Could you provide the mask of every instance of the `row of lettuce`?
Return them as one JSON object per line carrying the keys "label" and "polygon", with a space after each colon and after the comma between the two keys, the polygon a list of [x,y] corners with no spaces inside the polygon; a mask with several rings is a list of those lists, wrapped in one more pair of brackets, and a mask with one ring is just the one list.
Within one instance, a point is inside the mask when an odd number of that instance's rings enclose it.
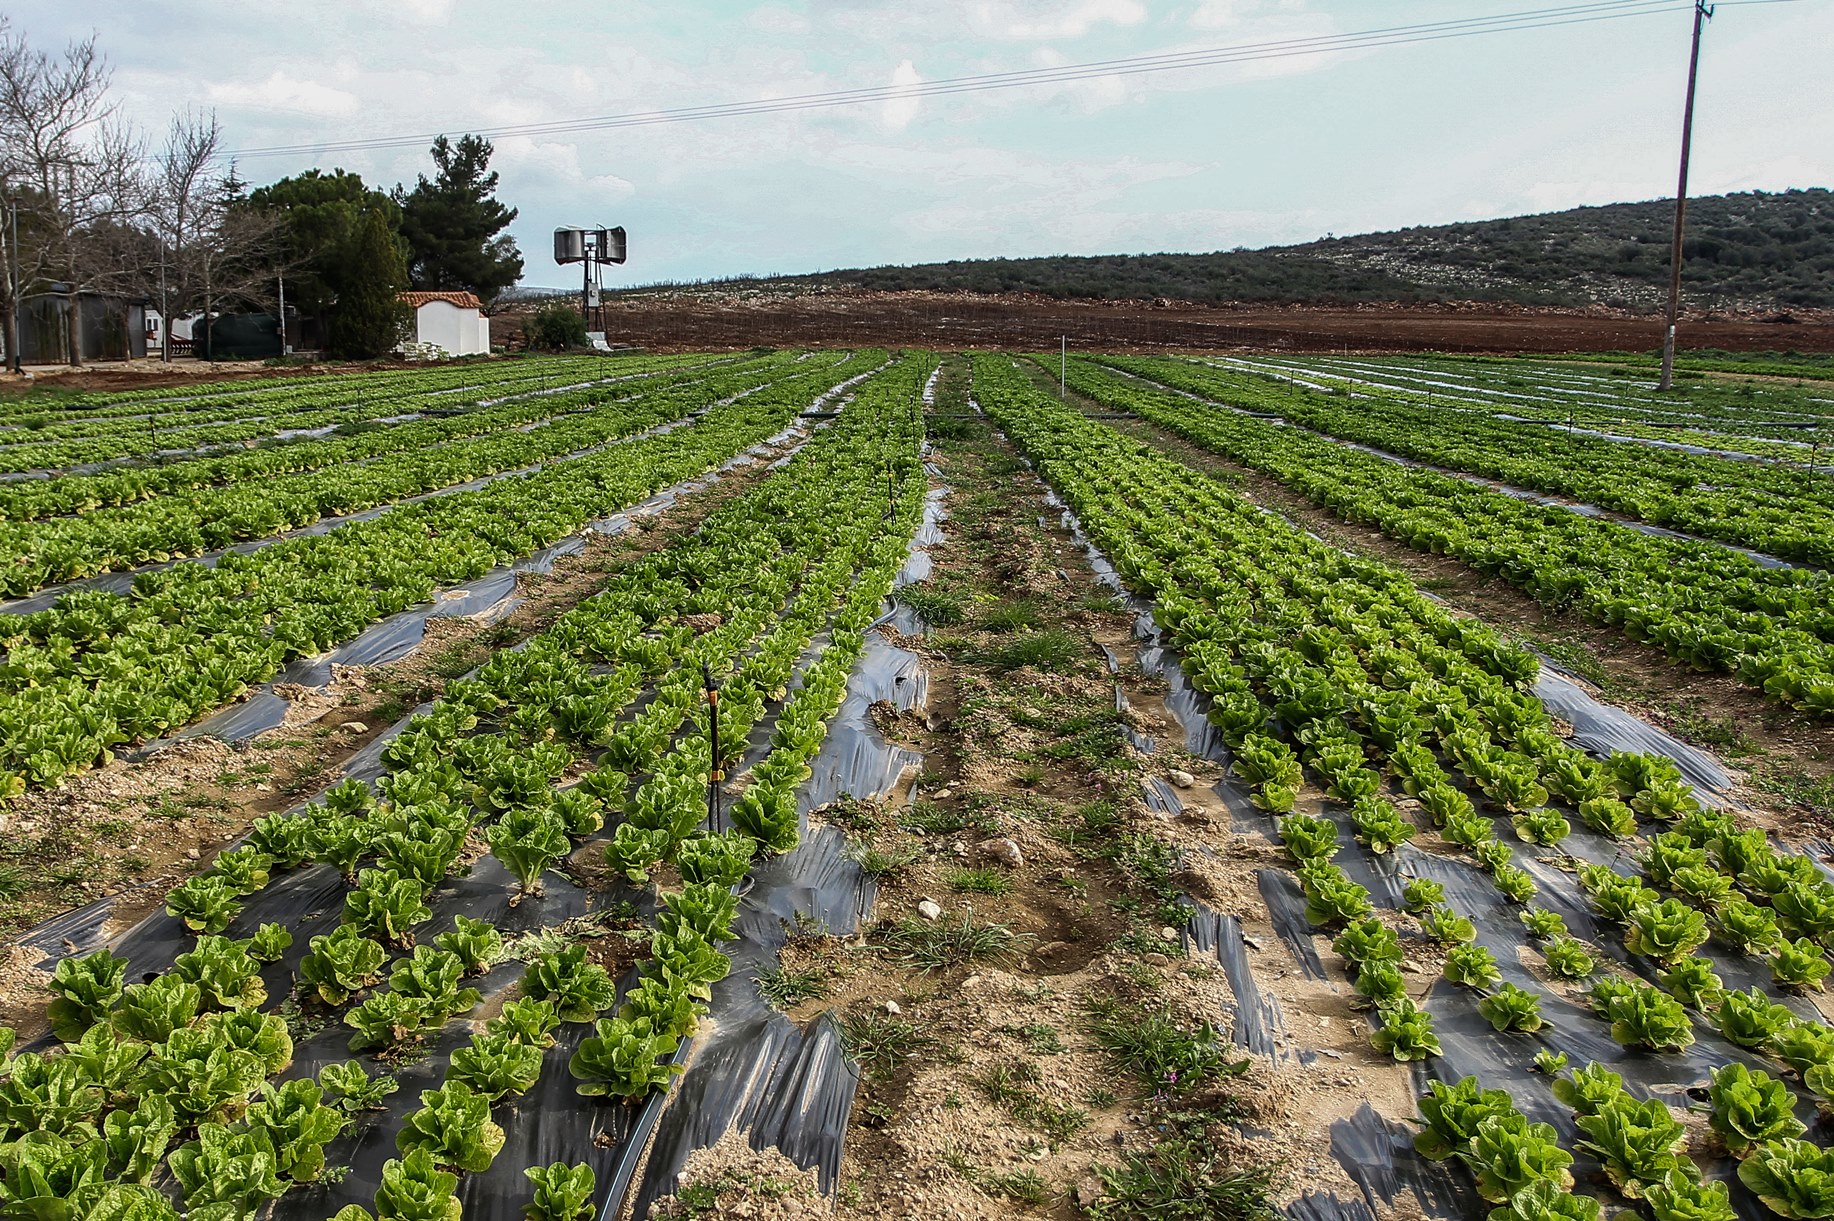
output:
{"label": "row of lettuce", "polygon": [[147,404],[131,412],[97,418],[87,413],[40,412],[10,426],[0,426],[0,473],[53,472],[73,467],[128,462],[157,462],[173,457],[288,439],[289,434],[390,418],[427,407],[457,408],[504,394],[587,381],[604,376],[607,366],[585,361],[571,360],[404,374],[373,373],[354,378],[289,378],[260,383],[276,388],[242,405],[207,409]]}
{"label": "row of lettuce", "polygon": [[235,699],[294,658],[315,655],[353,638],[372,623],[432,599],[436,592],[560,541],[588,524],[707,471],[788,427],[818,396],[883,364],[885,353],[872,351],[815,361],[788,378],[767,369],[696,381],[667,396],[671,417],[705,409],[695,421],[672,431],[613,444],[472,490],[426,499],[316,535],[278,541],[245,554],[226,553],[214,566],[190,561],[136,576],[131,597],[95,590],[72,591],[49,610],[0,618],[0,634],[8,650],[0,675],[0,791],[44,784],[105,761],[118,745],[159,736]]}
{"label": "row of lettuce", "polygon": [[[343,1017],[353,1051],[399,1056],[472,1012],[483,998],[467,975],[497,984],[514,948],[490,922],[466,916],[444,884],[479,835],[528,903],[552,868],[589,838],[612,870],[638,884],[656,879],[659,902],[632,985],[623,994],[582,942],[529,953],[512,998],[452,1053],[443,1079],[400,1124],[373,1205],[382,1221],[457,1221],[458,1175],[488,1171],[506,1141],[491,1113],[564,1064],[580,1096],[638,1101],[679,1073],[675,1054],[731,963],[717,946],[733,936],[735,888],[758,852],[790,850],[798,839],[797,790],[843,697],[848,673],[905,557],[925,496],[918,395],[933,361],[909,356],[861,386],[835,422],[757,488],[717,509],[690,539],[636,561],[522,649],[502,652],[404,727],[385,752],[391,770],[375,788],[346,780],[301,814],[264,817],[246,841],[168,895],[168,913],[196,934],[195,947],[145,983],[127,983],[129,963],[104,950],[58,963],[50,1015],[60,1047],[14,1055],[0,1078],[1,1162],[7,1210],[38,1216],[173,1218],[176,1195],[190,1218],[245,1221],[293,1186],[322,1178],[326,1146],[355,1125],[359,1139],[387,1138],[358,1120],[397,1087],[356,1060],[324,1065],[315,1078],[291,1073],[292,1037],[273,1000]],[[336,928],[312,937],[300,957],[285,926],[266,922],[239,941],[223,934],[252,922],[279,875],[316,865],[340,870],[347,886]],[[592,1206],[596,1186],[590,1165],[528,1166],[535,1221],[571,1221]],[[728,831],[704,828],[715,714],[726,768],[744,768]],[[295,963],[295,996],[269,997],[262,962]],[[452,916],[448,930],[415,945],[437,908]],[[700,697],[704,668],[722,687],[716,712]],[[340,1221],[372,1215],[351,1203]],[[583,1155],[591,1124],[576,1124]],[[754,728],[768,744],[747,753]]]}
{"label": "row of lettuce", "polygon": [[[705,363],[705,358],[647,357],[615,361],[579,380],[565,378],[559,388],[543,386],[544,377],[528,374],[462,390],[395,388],[390,416],[422,418],[387,428],[367,422],[344,424],[327,436],[270,437],[262,444],[212,456],[160,462],[125,462],[94,473],[65,473],[57,477],[0,483],[0,520],[24,522],[140,503],[154,499],[317,470],[348,463],[365,463],[507,428],[523,428],[626,395],[601,390]],[[337,404],[342,392],[320,391],[320,403]]]}
{"label": "row of lettuce", "polygon": [[[1446,845],[1467,852],[1505,900],[1523,906],[1521,922],[1551,980],[1595,980],[1584,997],[1622,1045],[1660,1052],[1692,1043],[1694,1015],[1735,1045],[1771,1056],[1813,1095],[1834,1103],[1834,1030],[1775,1001],[1758,987],[1731,992],[1699,949],[1714,935],[1735,956],[1759,956],[1782,989],[1817,989],[1829,971],[1825,950],[1834,940],[1834,887],[1808,857],[1780,851],[1724,814],[1705,809],[1668,759],[1622,753],[1601,762],[1560,739],[1545,709],[1526,689],[1537,673],[1534,659],[1477,624],[1451,616],[1393,569],[1334,550],[1213,481],[1058,405],[1003,357],[976,360],[978,401],[1040,468],[1135,593],[1148,597],[1231,751],[1233,772],[1276,819],[1312,923],[1327,931],[1373,1014],[1375,1048],[1405,1061],[1440,1054],[1432,1016],[1407,993],[1402,932],[1444,945],[1446,979],[1483,992],[1476,1009],[1497,1031],[1535,1032],[1545,1023],[1538,991],[1502,979],[1513,967],[1478,942],[1477,922],[1448,902],[1443,884],[1419,877],[1405,888],[1402,913],[1378,914],[1370,893],[1337,863],[1339,822],[1293,810],[1310,780],[1325,792],[1368,852],[1391,852],[1421,829],[1397,804],[1411,798]],[[1601,926],[1621,926],[1626,955],[1656,976],[1655,984],[1603,971],[1605,958],[1571,932],[1559,912],[1530,904],[1573,825],[1569,813],[1606,838],[1635,836],[1641,819],[1674,827],[1650,838],[1638,859],[1653,886],[1601,863],[1579,869]],[[1634,1199],[1655,1184],[1679,1202],[1658,1217],[1728,1218],[1723,1186],[1702,1185],[1688,1159],[1635,1161],[1654,1131],[1668,1132],[1647,1102],[1625,1099],[1582,1133],[1611,1152],[1604,1165]],[[1504,1169],[1535,1155],[1565,1165],[1549,1134],[1503,1117],[1488,1130],[1466,1133],[1457,1148],[1506,1217],[1596,1216],[1597,1201],[1573,1203],[1563,1188],[1524,1195],[1534,1176],[1497,1186]],[[1779,1121],[1751,1139],[1753,1189],[1783,1216],[1820,1216],[1774,1185],[1834,1173],[1834,1154],[1799,1139],[1800,1128]],[[1747,1105],[1757,1095],[1788,1111],[1790,1088],[1759,1070],[1714,1081],[1719,1093]],[[1483,803],[1504,811],[1524,855],[1502,837]]]}
{"label": "row of lettuce", "polygon": [[1472,402],[1550,423],[1565,423],[1570,415],[1616,424],[1648,424],[1651,437],[1680,437],[1674,430],[1701,429],[1708,435],[1742,439],[1806,439],[1815,427],[1834,423],[1834,407],[1818,389],[1770,382],[1683,378],[1670,391],[1658,392],[1654,383],[1623,372],[1610,376],[1530,359],[1497,357],[1376,358],[1255,356],[1248,361],[1289,371],[1313,381],[1312,372],[1347,374],[1365,381],[1406,384],[1434,402]]}
{"label": "row of lettuce", "polygon": [[[595,385],[476,410],[454,419],[397,424],[354,439],[315,443],[332,452],[303,471],[159,496],[119,507],[87,509],[78,515],[0,524],[0,570],[6,573],[4,592],[17,595],[103,573],[209,554],[242,540],[269,539],[306,526],[572,456],[676,419],[717,399],[744,392],[792,371],[786,358],[705,378],[676,373],[634,384]],[[83,476],[51,481],[51,492]]]}
{"label": "row of lettuce", "polygon": [[1270,414],[1331,437],[1368,445],[1418,461],[1584,502],[1644,522],[1822,567],[1834,564],[1834,478],[1792,466],[1761,464],[1578,433],[1555,432],[1541,424],[1431,406],[1415,393],[1344,381],[1327,391],[1244,372],[1179,361],[1148,360],[1128,367],[1147,374],[1172,373],[1181,387],[1245,409]]}
{"label": "row of lettuce", "polygon": [[[1187,378],[1182,365],[1152,365],[1149,373],[1163,385],[1079,360],[1069,367],[1072,386],[1096,402],[1139,416],[1299,492],[1347,521],[1376,528],[1415,549],[1455,557],[1479,571],[1514,583],[1549,608],[1568,609],[1621,630],[1697,668],[1723,670],[1816,717],[1834,713],[1834,590],[1826,573],[1813,569],[1769,569],[1723,547],[1647,535],[1628,527],[1530,503],[1457,477],[1411,468],[1331,440],[1192,396],[1208,385],[1201,369]],[[1134,364],[1126,358],[1107,358],[1116,367]]]}

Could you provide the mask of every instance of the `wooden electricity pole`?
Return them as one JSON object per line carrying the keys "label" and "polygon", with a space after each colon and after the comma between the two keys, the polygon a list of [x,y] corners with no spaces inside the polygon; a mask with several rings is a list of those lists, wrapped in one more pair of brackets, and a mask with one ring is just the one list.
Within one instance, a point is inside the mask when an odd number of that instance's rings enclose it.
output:
{"label": "wooden electricity pole", "polygon": [[1658,391],[1669,391],[1672,387],[1673,367],[1680,300],[1684,231],[1691,135],[1696,93],[1696,80],[1701,38],[1705,24],[1713,15],[1713,8],[1703,0],[1696,0],[1684,119],[1671,255],[1671,278],[1663,346],[1662,362]]}

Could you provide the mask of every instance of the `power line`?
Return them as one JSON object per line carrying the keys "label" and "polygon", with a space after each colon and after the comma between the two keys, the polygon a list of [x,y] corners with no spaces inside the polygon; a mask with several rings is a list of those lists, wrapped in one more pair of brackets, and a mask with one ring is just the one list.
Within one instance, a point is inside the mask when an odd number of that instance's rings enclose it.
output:
{"label": "power line", "polygon": [[[1432,42],[1456,38],[1592,23],[1668,13],[1693,4],[1695,0],[1594,0],[1545,8],[1345,33],[1086,62],[1062,66],[949,78],[936,81],[822,92],[734,103],[704,105],[482,129],[476,133],[489,139],[548,136],[724,118],[815,110],[890,101],[1009,89],[1116,76],[1135,75],[1282,58]],[[240,158],[366,151],[423,146],[438,133],[249,148],[228,154]],[[1723,0],[1729,4],[1788,3],[1796,0]]]}

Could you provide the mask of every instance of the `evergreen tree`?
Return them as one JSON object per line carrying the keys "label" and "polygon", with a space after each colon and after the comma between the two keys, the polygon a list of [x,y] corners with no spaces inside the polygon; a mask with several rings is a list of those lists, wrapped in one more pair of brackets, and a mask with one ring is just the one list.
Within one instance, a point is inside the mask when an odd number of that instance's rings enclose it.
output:
{"label": "evergreen tree", "polygon": [[399,295],[407,283],[407,263],[399,241],[383,209],[367,208],[359,219],[351,251],[351,261],[330,322],[328,338],[331,354],[348,359],[369,359],[385,355],[406,336],[412,324],[412,312]]}
{"label": "evergreen tree", "polygon": [[[387,192],[368,187],[359,175],[338,169],[325,174],[316,168],[252,191],[244,206],[279,218],[286,269],[288,301],[309,317],[327,316],[356,279],[368,274],[355,251],[368,213],[380,213],[392,235],[400,224],[400,209]],[[398,285],[406,287],[405,276]]]}
{"label": "evergreen tree", "polygon": [[517,209],[506,207],[494,197],[500,176],[487,168],[493,145],[481,137],[466,134],[454,145],[442,134],[430,149],[438,172],[431,182],[422,174],[412,192],[397,188],[395,198],[401,209],[401,231],[409,246],[409,273],[413,288],[427,290],[469,290],[488,303],[520,278],[524,263],[513,238],[501,232],[519,215]]}

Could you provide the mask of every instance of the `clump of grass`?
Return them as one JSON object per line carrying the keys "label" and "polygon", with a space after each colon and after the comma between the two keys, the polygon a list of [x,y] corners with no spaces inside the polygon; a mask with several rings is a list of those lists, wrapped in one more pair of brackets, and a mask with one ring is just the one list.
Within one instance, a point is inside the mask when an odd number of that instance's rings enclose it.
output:
{"label": "clump of grass", "polygon": [[1004,643],[985,652],[981,659],[994,668],[1007,671],[1030,667],[1045,671],[1059,670],[1072,665],[1083,655],[1082,645],[1067,632],[1055,629],[1022,632]]}
{"label": "clump of grass", "polygon": [[1271,1221],[1278,1216],[1269,1198],[1272,1188],[1270,1171],[1263,1167],[1241,1170],[1230,1168],[1207,1141],[1182,1137],[1159,1141],[1144,1152],[1126,1154],[1120,1167],[1096,1166],[1105,1191],[1086,1211],[1093,1221]]}
{"label": "clump of grass", "polygon": [[766,1002],[779,1009],[787,1010],[801,1003],[827,996],[829,980],[827,972],[820,968],[796,969],[778,965],[759,972],[756,983],[760,994]]}
{"label": "clump of grass", "polygon": [[1044,1133],[1055,1144],[1062,1144],[1089,1125],[1089,1113],[1078,1108],[1059,1105],[1045,1098],[1040,1088],[1042,1078],[1037,1065],[1025,1059],[996,1066],[974,1083],[983,1095],[991,1101],[1007,1107],[1018,1119]]}
{"label": "clump of grass", "polygon": [[875,1012],[865,1012],[843,1016],[838,1023],[844,1051],[863,1071],[879,1077],[888,1076],[915,1054],[934,1045],[934,1041],[909,1020]]}
{"label": "clump of grass", "polygon": [[923,856],[922,848],[915,844],[889,848],[878,848],[863,840],[854,840],[849,842],[846,852],[847,857],[855,862],[864,873],[877,877],[893,875],[907,868]]}
{"label": "clump of grass", "polygon": [[963,807],[949,807],[932,801],[920,800],[911,805],[899,819],[900,825],[907,830],[920,834],[946,834],[962,830],[969,825],[969,815]]}
{"label": "clump of grass", "polygon": [[1089,1032],[1116,1062],[1132,1071],[1147,1088],[1183,1093],[1224,1076],[1238,1076],[1249,1067],[1249,1060],[1230,1061],[1223,1041],[1210,1022],[1186,1023],[1176,1020],[1167,1008],[1152,1009],[1103,997],[1089,1007]]}
{"label": "clump of grass", "polygon": [[1044,1204],[1048,1197],[1048,1186],[1043,1178],[1034,1171],[1024,1170],[1001,1173],[987,1170],[977,1166],[959,1153],[944,1154],[943,1161],[976,1188],[989,1195],[1005,1197],[1025,1205],[1034,1206]]}
{"label": "clump of grass", "polygon": [[965,611],[961,598],[956,594],[939,589],[926,582],[904,586],[893,595],[898,602],[913,611],[926,626],[951,626],[961,624],[965,618]]}
{"label": "clump of grass", "polygon": [[1040,620],[1040,608],[1031,599],[1002,600],[979,615],[979,625],[983,630],[999,633],[1008,633],[1036,628]]}
{"label": "clump of grass", "polygon": [[965,912],[959,921],[943,919],[932,922],[909,918],[902,921],[887,935],[886,944],[914,966],[927,972],[981,961],[997,960],[1011,953],[1022,936],[1003,924],[995,923],[976,924]]}
{"label": "clump of grass", "polygon": [[948,884],[957,892],[1002,895],[1011,892],[1012,884],[1010,877],[999,869],[990,867],[953,869],[947,876]]}

